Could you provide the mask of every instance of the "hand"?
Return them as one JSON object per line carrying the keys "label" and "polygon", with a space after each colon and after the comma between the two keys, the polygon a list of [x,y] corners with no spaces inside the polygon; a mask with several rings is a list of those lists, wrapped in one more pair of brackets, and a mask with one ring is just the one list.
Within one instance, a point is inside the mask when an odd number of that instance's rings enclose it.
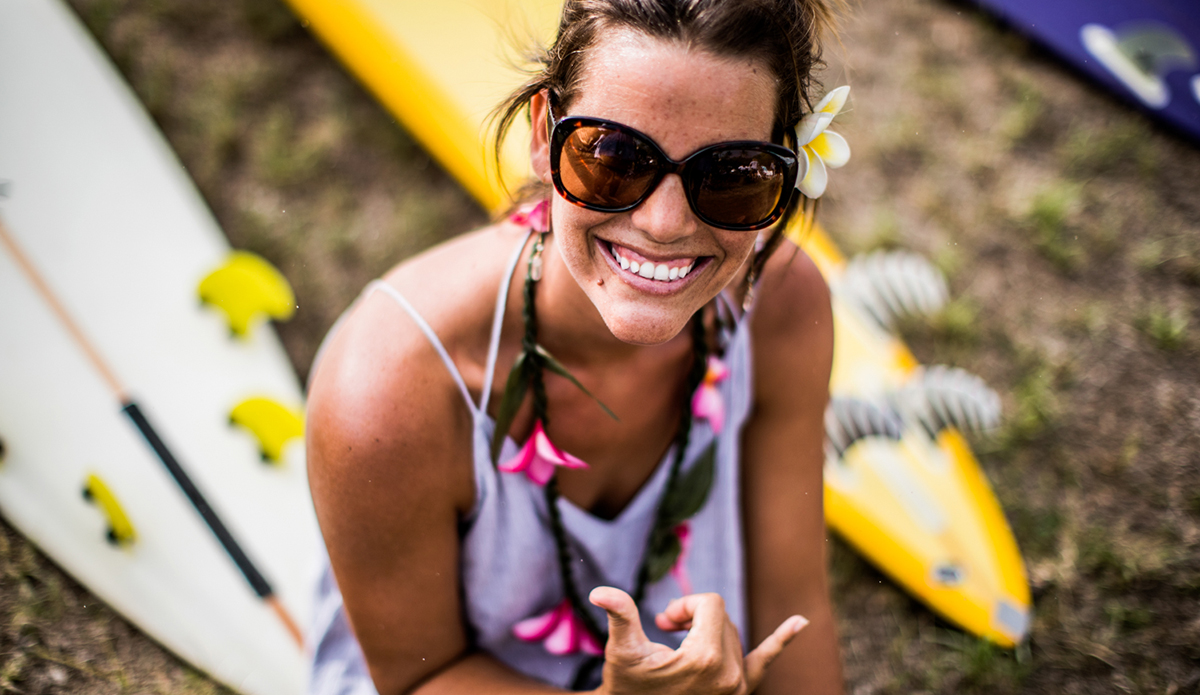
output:
{"label": "hand", "polygon": [[756,648],[743,657],[738,632],[728,617],[723,600],[718,594],[692,594],[671,602],[655,619],[656,625],[666,631],[691,630],[677,650],[649,640],[643,631],[637,606],[626,592],[611,587],[598,587],[589,596],[590,601],[608,612],[609,638],[606,648],[603,684],[597,692],[601,695],[624,695],[632,693],[742,695],[752,692],[760,683],[768,666],[808,621],[800,616],[791,616]]}

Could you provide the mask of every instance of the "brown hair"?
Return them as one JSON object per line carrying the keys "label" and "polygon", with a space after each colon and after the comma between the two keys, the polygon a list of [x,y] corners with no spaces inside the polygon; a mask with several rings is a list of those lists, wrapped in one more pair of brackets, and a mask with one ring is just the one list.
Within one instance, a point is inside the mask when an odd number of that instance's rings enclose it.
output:
{"label": "brown hair", "polygon": [[[822,65],[819,38],[824,31],[832,28],[831,0],[565,0],[556,39],[552,46],[535,56],[532,77],[496,109],[495,155],[498,163],[503,142],[513,122],[538,92],[546,89],[565,110],[576,94],[586,54],[597,42],[603,31],[625,27],[662,40],[680,42],[721,56],[758,59],[770,68],[777,80],[778,92],[773,132],[776,140],[782,141],[812,104],[812,72]],[[783,228],[807,198],[797,193],[783,218],[752,263],[751,278],[757,277],[768,257],[781,240]]]}

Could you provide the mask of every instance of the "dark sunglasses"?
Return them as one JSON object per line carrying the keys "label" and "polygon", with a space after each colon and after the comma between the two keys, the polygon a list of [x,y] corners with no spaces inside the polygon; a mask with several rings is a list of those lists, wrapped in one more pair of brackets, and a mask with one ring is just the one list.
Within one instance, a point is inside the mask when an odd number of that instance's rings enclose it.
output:
{"label": "dark sunglasses", "polygon": [[591,117],[565,117],[555,122],[551,109],[550,164],[554,188],[564,199],[590,210],[613,213],[631,210],[648,198],[666,174],[679,174],[690,206],[697,217],[710,226],[726,230],[749,231],[765,228],[779,219],[785,211],[800,172],[800,163],[794,151],[772,143],[753,141],[731,141],[703,147],[681,161],[671,160],[649,136],[623,124]]}

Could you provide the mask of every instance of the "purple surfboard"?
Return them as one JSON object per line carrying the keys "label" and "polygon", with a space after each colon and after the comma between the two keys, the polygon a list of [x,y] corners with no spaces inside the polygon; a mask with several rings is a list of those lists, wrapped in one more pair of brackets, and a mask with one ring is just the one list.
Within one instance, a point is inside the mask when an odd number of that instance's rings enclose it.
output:
{"label": "purple surfboard", "polygon": [[1196,142],[1200,142],[1200,0],[974,0],[980,5],[1020,32],[1045,45],[1076,68],[1104,86],[1174,127]]}

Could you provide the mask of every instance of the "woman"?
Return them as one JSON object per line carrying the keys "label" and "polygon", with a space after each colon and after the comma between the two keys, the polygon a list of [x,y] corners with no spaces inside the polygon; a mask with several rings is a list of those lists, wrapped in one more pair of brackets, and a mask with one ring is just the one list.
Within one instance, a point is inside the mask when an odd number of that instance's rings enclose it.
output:
{"label": "woman", "polygon": [[811,261],[790,245],[774,255],[783,221],[803,207],[792,183],[805,173],[790,130],[801,121],[826,9],[818,0],[570,0],[540,72],[502,108],[501,131],[527,106],[533,127],[530,156],[547,202],[404,262],[368,290],[327,342],[310,390],[308,455],[312,492],[332,567],[322,579],[312,688],[314,692],[520,693],[595,687],[601,693],[840,692],[841,677],[825,573],[822,501],[823,419],[833,350],[829,292]]}

